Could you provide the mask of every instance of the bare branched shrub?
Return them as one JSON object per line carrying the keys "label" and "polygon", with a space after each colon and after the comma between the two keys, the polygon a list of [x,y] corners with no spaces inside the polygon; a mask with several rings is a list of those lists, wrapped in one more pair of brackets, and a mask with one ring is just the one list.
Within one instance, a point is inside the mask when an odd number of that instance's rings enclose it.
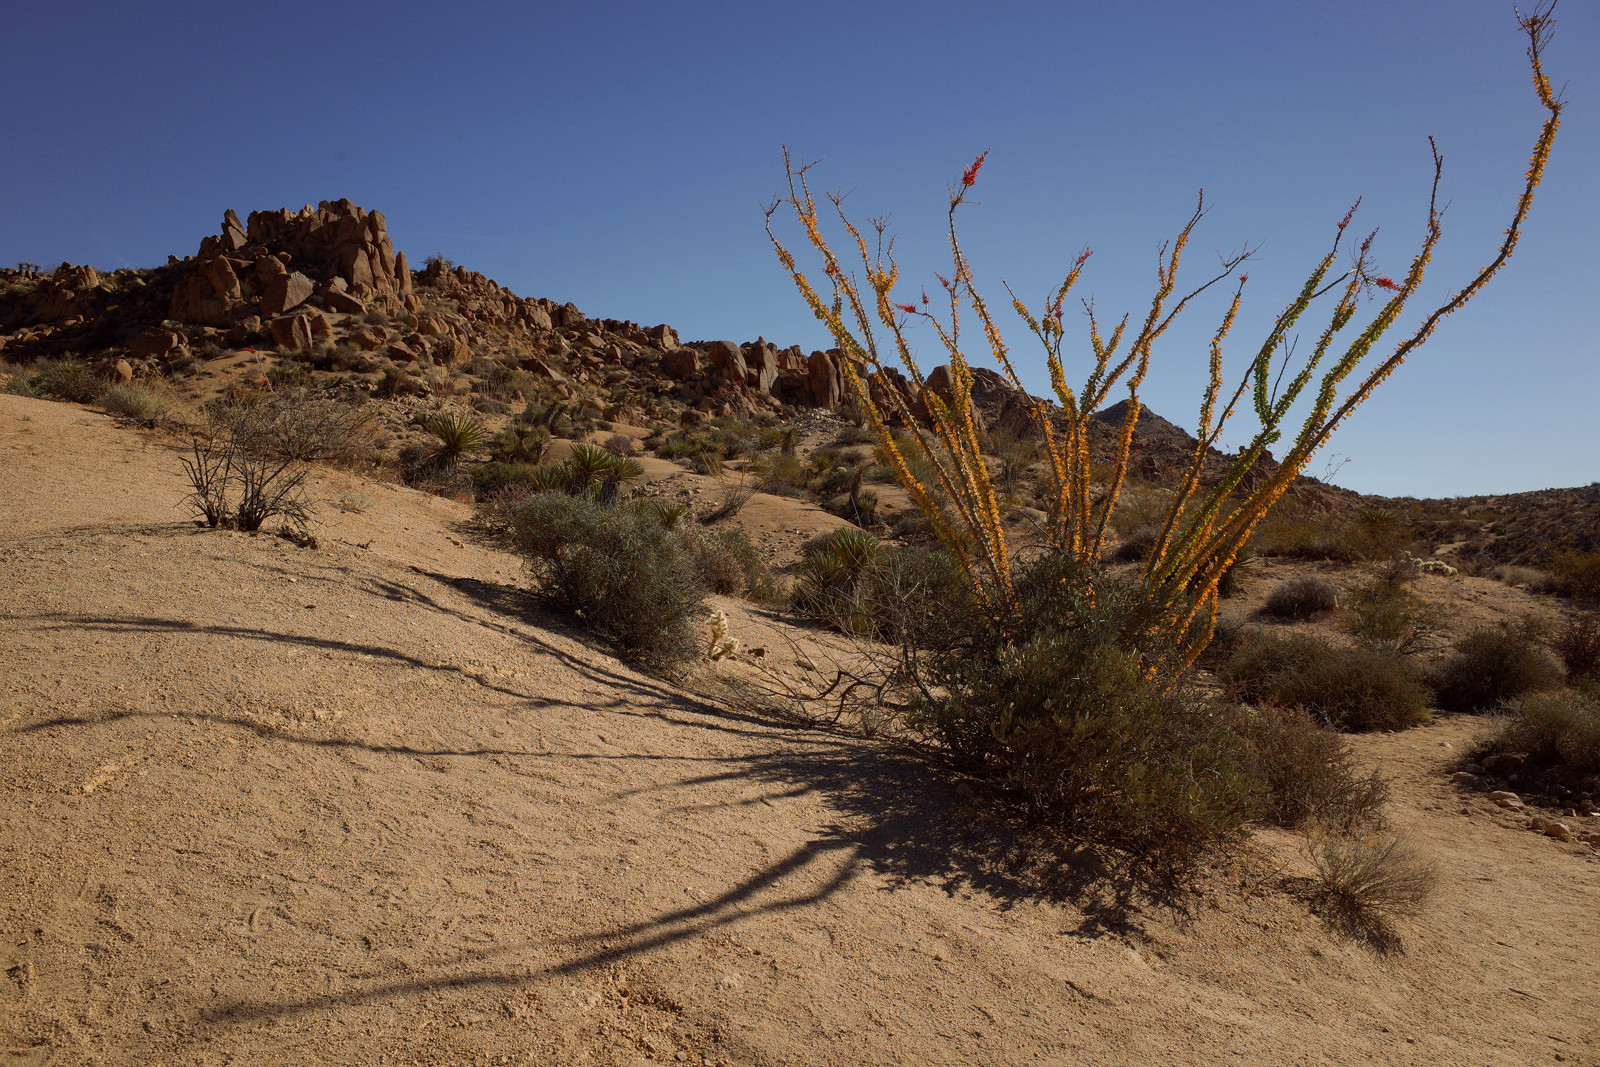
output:
{"label": "bare branched shrub", "polygon": [[1252,768],[1267,790],[1266,818],[1278,825],[1297,829],[1316,823],[1343,831],[1382,825],[1382,807],[1389,795],[1388,783],[1375,772],[1361,774],[1349,743],[1339,734],[1325,727],[1303,708],[1270,706],[1236,708],[1229,722],[1245,740],[1251,754]]}
{"label": "bare branched shrub", "polygon": [[1562,661],[1569,683],[1576,683],[1581,677],[1600,681],[1600,619],[1590,613],[1570,618],[1551,641],[1552,649]]}
{"label": "bare branched shrub", "polygon": [[364,413],[339,402],[292,391],[266,394],[239,403],[215,405],[210,410],[212,425],[191,440],[191,455],[182,461],[192,490],[186,499],[201,521],[211,527],[228,526],[252,533],[271,519],[280,518],[293,526],[302,526],[311,518],[311,505],[305,496],[309,461],[351,462],[367,453],[370,445],[369,421]]}

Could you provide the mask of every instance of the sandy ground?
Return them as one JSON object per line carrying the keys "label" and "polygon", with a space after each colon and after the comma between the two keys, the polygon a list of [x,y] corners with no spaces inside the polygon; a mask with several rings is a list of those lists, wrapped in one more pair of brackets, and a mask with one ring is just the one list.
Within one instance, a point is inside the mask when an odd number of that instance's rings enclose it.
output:
{"label": "sandy ground", "polygon": [[1400,928],[1404,948],[1386,953],[1327,928],[1293,891],[1306,867],[1294,835],[1258,833],[1252,861],[1214,871],[1185,909],[1126,910],[1068,879],[1044,887],[1009,864],[974,808],[903,755],[867,741],[786,727],[642,676],[526,601],[516,561],[470,539],[463,505],[337,473],[318,476],[327,523],[316,551],[271,538],[198,530],[183,518],[178,454],[162,441],[75,406],[0,396],[0,1056],[4,1064],[1487,1064],[1600,1063],[1600,864],[1586,848],[1539,837],[1441,773],[1477,725],[1454,717],[1407,733],[1358,738],[1361,756],[1396,778],[1393,820],[1439,861],[1445,882],[1433,910]]}

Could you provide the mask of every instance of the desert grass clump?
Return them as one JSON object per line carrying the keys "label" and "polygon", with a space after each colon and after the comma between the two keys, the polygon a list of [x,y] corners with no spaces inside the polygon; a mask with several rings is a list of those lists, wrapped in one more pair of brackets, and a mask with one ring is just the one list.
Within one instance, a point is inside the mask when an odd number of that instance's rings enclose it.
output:
{"label": "desert grass clump", "polygon": [[1384,931],[1392,918],[1415,914],[1424,909],[1437,890],[1438,868],[1412,845],[1392,833],[1376,831],[1359,835],[1317,834],[1310,843],[1311,860],[1316,873],[1321,902],[1333,918],[1358,929]]}
{"label": "desert grass clump", "polygon": [[1280,826],[1298,830],[1314,824],[1345,832],[1382,825],[1382,808],[1389,795],[1388,783],[1375,772],[1362,775],[1347,739],[1324,725],[1302,707],[1265,705],[1258,707],[1237,707],[1228,722],[1247,744],[1253,774],[1264,785],[1266,798],[1260,817]]}
{"label": "desert grass clump", "polygon": [[1501,625],[1476,629],[1456,641],[1449,657],[1436,668],[1435,683],[1440,707],[1456,711],[1483,711],[1531,693],[1557,688],[1562,683],[1562,671],[1526,627]]}
{"label": "desert grass clump", "polygon": [[1556,769],[1584,774],[1600,774],[1600,691],[1565,690],[1525,697],[1511,704],[1504,722],[1475,749],[1476,758],[1498,753],[1521,754],[1531,768]]}
{"label": "desert grass clump", "polygon": [[1407,728],[1427,721],[1431,694],[1416,668],[1405,658],[1392,653],[1362,648],[1340,648],[1306,634],[1280,638],[1262,632],[1241,636],[1237,647],[1219,666],[1216,673],[1234,698],[1247,703],[1303,707],[1334,728],[1352,731]]}
{"label": "desert grass clump", "polygon": [[508,517],[513,545],[526,559],[539,594],[559,609],[572,613],[589,629],[617,645],[625,654],[665,667],[693,657],[698,644],[690,621],[705,592],[678,535],[632,508],[606,506],[585,497],[554,493],[533,493],[513,506]]}
{"label": "desert grass clump", "polygon": [[177,403],[169,390],[141,382],[115,383],[97,398],[98,405],[108,412],[125,417],[143,426],[152,427],[160,424],[172,414]]}
{"label": "desert grass clump", "polygon": [[1600,682],[1600,619],[1590,613],[1570,618],[1551,640],[1551,648],[1563,663],[1569,683],[1576,684],[1581,678]]}
{"label": "desert grass clump", "polygon": [[1262,609],[1263,614],[1273,617],[1301,621],[1309,620],[1320,614],[1336,610],[1339,606],[1339,589],[1327,581],[1311,576],[1303,576],[1280,583],[1271,590]]}

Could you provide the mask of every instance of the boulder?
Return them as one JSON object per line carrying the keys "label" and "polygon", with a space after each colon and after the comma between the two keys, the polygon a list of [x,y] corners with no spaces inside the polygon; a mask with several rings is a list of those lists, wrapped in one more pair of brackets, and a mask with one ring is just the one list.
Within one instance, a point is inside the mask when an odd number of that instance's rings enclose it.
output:
{"label": "boulder", "polygon": [[750,388],[761,394],[769,393],[779,373],[779,361],[777,348],[761,340],[744,348],[744,357],[747,369],[745,384]]}
{"label": "boulder", "polygon": [[831,410],[838,407],[843,395],[843,380],[838,360],[835,355],[837,350],[811,352],[807,362],[811,399],[815,406]]}
{"label": "boulder", "polygon": [[314,344],[309,316],[301,314],[275,318],[268,324],[271,335],[275,343],[285,348],[302,351],[312,351]]}
{"label": "boulder", "polygon": [[132,381],[133,377],[133,371],[131,366],[126,359],[118,359],[113,367],[113,372],[117,381],[124,384]]}
{"label": "boulder", "polygon": [[298,306],[311,296],[314,290],[313,282],[304,275],[298,271],[273,278],[260,302],[260,309],[263,316],[273,317],[280,316],[285,312]]}
{"label": "boulder", "polygon": [[380,327],[367,326],[352,331],[347,335],[350,343],[367,351],[374,351],[381,348],[386,338],[386,332]]}
{"label": "boulder", "polygon": [[680,346],[678,336],[671,326],[662,324],[643,331],[648,344],[665,352],[673,351]]}
{"label": "boulder", "polygon": [[136,358],[159,358],[181,345],[185,339],[181,335],[170,330],[159,328],[152,328],[144,331],[132,339],[129,345],[130,353]]}
{"label": "boulder", "polygon": [[520,363],[521,370],[558,382],[565,382],[565,377],[551,367],[544,361],[534,356],[530,356],[523,359]]}
{"label": "boulder", "polygon": [[235,211],[228,209],[224,215],[221,239],[222,246],[229,251],[237,251],[243,248],[249,241],[244,227]]}
{"label": "boulder", "polygon": [[366,310],[365,303],[341,289],[330,289],[322,295],[322,300],[330,310],[350,314],[363,314]]}
{"label": "boulder", "polygon": [[714,341],[707,346],[707,356],[713,367],[727,380],[743,385],[748,377],[748,368],[741,349],[736,343],[729,341]]}
{"label": "boulder", "polygon": [[701,358],[699,352],[691,348],[679,348],[667,353],[659,362],[662,373],[673,379],[682,381],[697,377],[701,372]]}

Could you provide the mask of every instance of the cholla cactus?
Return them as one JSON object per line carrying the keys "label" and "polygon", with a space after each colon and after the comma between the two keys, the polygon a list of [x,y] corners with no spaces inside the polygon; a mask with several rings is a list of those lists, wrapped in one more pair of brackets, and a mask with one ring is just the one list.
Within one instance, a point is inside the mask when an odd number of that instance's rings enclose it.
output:
{"label": "cholla cactus", "polygon": [[[1087,346],[1091,367],[1080,389],[1068,386],[1064,353],[1064,306],[1091,253],[1083,251],[1041,307],[1032,310],[1013,295],[1012,305],[1042,345],[1057,406],[1030,397],[1050,476],[1050,548],[1091,566],[1098,561],[1127,475],[1143,384],[1155,344],[1189,303],[1215,285],[1231,283],[1232,295],[1209,345],[1209,380],[1201,399],[1196,445],[1147,557],[1142,578],[1147,595],[1171,613],[1164,627],[1192,664],[1211,639],[1219,585],[1259,523],[1343,421],[1451,314],[1479,292],[1511,256],[1543,174],[1564,107],[1542,70],[1541,55],[1553,24],[1544,6],[1519,20],[1526,35],[1536,94],[1546,114],[1513,215],[1493,259],[1342,394],[1342,390],[1416,294],[1442,233],[1438,195],[1443,163],[1435,147],[1432,191],[1423,242],[1400,280],[1376,272],[1371,235],[1359,244],[1349,270],[1333,275],[1355,207],[1338,223],[1330,246],[1253,355],[1232,392],[1224,397],[1223,347],[1242,304],[1248,251],[1226,259],[1212,276],[1180,297],[1176,284],[1182,256],[1204,211],[1203,199],[1159,260],[1155,293],[1141,320],[1125,316],[1107,332],[1089,304]],[[827,326],[842,352],[849,389],[891,467],[964,571],[978,599],[1002,628],[1018,617],[1012,582],[1013,559],[973,415],[972,376],[961,333],[963,313],[971,313],[989,352],[1016,389],[1028,396],[958,238],[955,219],[987,158],[980,154],[952,186],[946,226],[953,264],[937,306],[923,290],[913,303],[895,299],[899,270],[883,220],[874,220],[875,244],[844,213],[842,195],[827,195],[858,259],[865,285],[848,271],[823,234],[820,211],[807,180],[808,165],[795,166],[786,151],[787,194],[767,208],[767,232],[780,261],[817,318]],[[1089,422],[1121,381],[1129,398],[1102,493],[1091,484]],[[1203,484],[1206,462],[1241,401],[1251,406],[1260,428],[1219,479]],[[944,396],[929,388],[904,332],[913,319],[932,327],[950,363],[950,388]],[[773,229],[773,216],[787,204],[820,257],[830,293],[819,292]],[[927,411],[934,444],[913,433],[897,440],[887,427],[890,419],[916,424],[909,402],[888,374],[891,359],[903,366]],[[1333,293],[1333,306],[1307,355],[1293,367],[1293,332],[1321,297]],[[1283,434],[1292,409],[1304,395],[1310,409],[1274,472],[1262,478],[1247,477]],[[1341,350],[1335,343],[1369,294],[1382,297],[1377,312]],[[924,484],[913,468],[932,470],[932,484]]]}
{"label": "cholla cactus", "polygon": [[738,638],[730,637],[727,614],[720,608],[712,611],[709,622],[709,639],[707,653],[708,659],[715,661],[731,656],[738,651],[741,643]]}

